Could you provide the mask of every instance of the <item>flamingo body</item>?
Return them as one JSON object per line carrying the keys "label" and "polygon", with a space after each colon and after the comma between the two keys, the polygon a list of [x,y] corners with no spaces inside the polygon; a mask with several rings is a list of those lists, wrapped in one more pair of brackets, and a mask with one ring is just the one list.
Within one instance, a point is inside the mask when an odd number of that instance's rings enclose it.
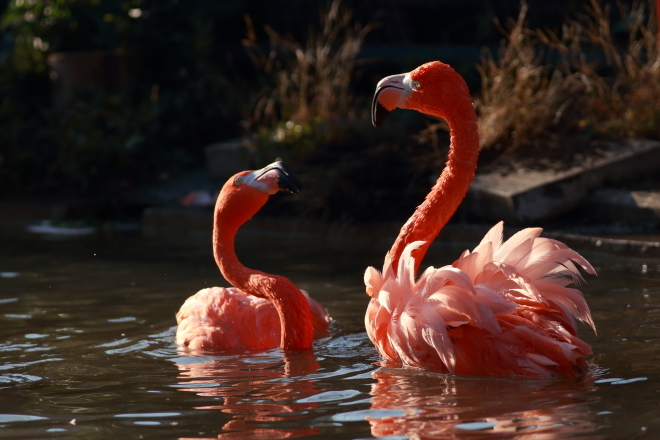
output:
{"label": "flamingo body", "polygon": [[431,191],[402,228],[386,258],[382,273],[369,266],[365,274],[366,291],[371,297],[365,318],[367,333],[385,360],[429,370],[468,375],[493,375],[543,378],[580,376],[588,370],[584,357],[592,354],[590,346],[578,337],[576,318],[595,328],[588,306],[580,291],[567,286],[583,280],[577,265],[592,275],[596,272],[585,259],[559,241],[540,237],[541,228],[524,229],[502,243],[502,222],[494,226],[472,252],[466,251],[452,265],[439,268],[430,267],[416,280],[415,275],[429,246],[457,208],[467,192],[474,175],[479,151],[477,120],[468,89],[463,79],[447,65],[437,61],[423,65],[409,73],[387,77],[378,84],[372,109],[372,120],[377,127],[394,108],[405,108],[444,118],[450,127],[451,143],[447,164]]}
{"label": "flamingo body", "polygon": [[[241,346],[263,349],[279,347],[281,338],[279,314],[271,301],[248,294],[236,288],[213,287],[203,289],[187,299],[176,316],[178,324],[176,343],[197,350],[213,349],[218,350],[232,349]],[[312,316],[316,338],[327,335],[327,327],[331,319],[325,309],[305,292],[301,291],[307,299]]]}
{"label": "flamingo body", "polygon": [[584,258],[558,241],[540,237],[541,228],[529,228],[519,232],[502,244],[502,223],[498,223],[472,252],[467,251],[451,265],[439,268],[429,267],[418,279],[414,280],[415,262],[410,254],[423,243],[415,242],[407,245],[399,261],[398,274],[394,273],[390,257],[386,258],[382,274],[370,266],[365,275],[366,290],[371,296],[365,319],[367,333],[385,359],[424,369],[468,375],[512,375],[542,378],[578,376],[586,371],[584,356],[591,354],[590,346],[578,338],[575,317],[584,320],[594,327],[587,304],[578,290],[565,287],[570,283],[583,279],[573,262],[594,275],[594,269]]}
{"label": "flamingo body", "polygon": [[279,346],[286,350],[306,350],[311,348],[314,338],[326,335],[331,319],[323,307],[298,288],[286,277],[268,274],[242,266],[235,253],[234,239],[239,227],[260,210],[270,196],[282,190],[299,193],[300,184],[283,162],[276,162],[260,170],[241,172],[229,179],[223,187],[217,199],[214,216],[213,247],[215,260],[222,274],[233,287],[229,288],[214,287],[201,290],[186,300],[176,316],[178,325],[176,336],[176,344],[193,349],[220,350],[248,347],[260,349],[267,349]]}

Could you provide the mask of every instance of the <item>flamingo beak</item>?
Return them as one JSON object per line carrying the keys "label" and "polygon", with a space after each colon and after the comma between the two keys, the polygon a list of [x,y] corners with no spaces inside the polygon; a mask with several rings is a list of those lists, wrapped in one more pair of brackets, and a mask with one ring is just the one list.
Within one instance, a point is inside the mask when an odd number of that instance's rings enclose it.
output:
{"label": "flamingo beak", "polygon": [[286,191],[296,194],[300,192],[302,188],[300,182],[290,169],[288,165],[281,161],[277,161],[256,172],[255,173],[255,180],[259,180],[260,177],[272,171],[277,172],[277,185],[279,190]]}
{"label": "flamingo beak", "polygon": [[410,83],[407,72],[406,74],[401,74],[389,76],[383,79],[378,83],[372,103],[372,124],[376,127],[380,126],[387,115],[397,107],[402,107],[402,103],[406,100],[412,90],[409,83]]}

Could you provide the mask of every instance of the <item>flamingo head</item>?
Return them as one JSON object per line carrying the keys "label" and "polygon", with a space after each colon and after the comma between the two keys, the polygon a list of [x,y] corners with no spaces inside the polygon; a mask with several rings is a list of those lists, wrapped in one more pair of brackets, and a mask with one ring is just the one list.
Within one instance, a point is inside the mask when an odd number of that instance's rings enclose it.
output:
{"label": "flamingo head", "polygon": [[239,172],[228,180],[223,187],[216,203],[216,212],[225,214],[234,222],[241,224],[253,216],[267,201],[269,196],[281,191],[285,191],[293,193],[300,193],[301,185],[298,179],[284,162],[278,161],[258,170]]}
{"label": "flamingo head", "polygon": [[472,106],[469,90],[463,78],[448,65],[437,61],[424,64],[410,72],[386,77],[378,83],[372,104],[372,122],[375,127],[379,126],[387,115],[396,108],[411,109],[439,117],[445,117],[445,110],[457,106],[461,107],[467,103]]}
{"label": "flamingo head", "polygon": [[284,162],[277,161],[259,170],[251,171],[244,171],[237,174],[230,180],[235,188],[240,189],[239,187],[247,188],[251,191],[256,190],[270,196],[280,191],[285,191],[293,193],[299,193],[301,189],[301,185],[298,179]]}

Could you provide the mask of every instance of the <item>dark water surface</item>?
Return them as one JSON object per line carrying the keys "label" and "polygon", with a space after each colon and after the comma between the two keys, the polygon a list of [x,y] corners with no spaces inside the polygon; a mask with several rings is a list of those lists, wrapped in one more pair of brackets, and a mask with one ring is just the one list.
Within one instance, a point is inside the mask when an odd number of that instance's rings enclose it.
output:
{"label": "dark water surface", "polygon": [[[582,325],[582,334],[595,350],[591,376],[581,380],[538,381],[455,377],[412,370],[379,368],[377,355],[364,332],[363,317],[367,302],[361,275],[368,264],[381,266],[384,252],[329,249],[313,237],[246,233],[239,241],[239,257],[250,267],[287,276],[326,306],[335,320],[333,336],[317,342],[312,352],[285,354],[278,349],[259,353],[213,353],[195,357],[174,346],[175,313],[187,297],[203,287],[226,285],[216,269],[208,245],[172,245],[135,238],[92,240],[3,239],[0,251],[0,437],[13,439],[70,438],[280,438],[306,437],[339,438],[503,438],[548,439],[574,437],[612,439],[660,438],[660,261],[601,254],[586,254],[601,276],[591,277],[583,288],[599,331],[598,337]],[[422,266],[449,264],[465,246],[440,246],[433,249]]]}

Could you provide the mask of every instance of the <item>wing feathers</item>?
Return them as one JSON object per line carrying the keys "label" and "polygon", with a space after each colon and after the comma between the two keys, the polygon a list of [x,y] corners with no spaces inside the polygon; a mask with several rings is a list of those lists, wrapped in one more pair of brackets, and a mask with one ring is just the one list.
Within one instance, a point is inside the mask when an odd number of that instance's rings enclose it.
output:
{"label": "wing feathers", "polygon": [[365,283],[371,299],[365,319],[368,334],[384,358],[423,368],[461,374],[499,374],[538,377],[573,376],[587,367],[583,357],[591,353],[590,347],[576,336],[575,318],[581,320],[596,329],[588,307],[580,291],[566,286],[583,281],[579,268],[592,275],[596,271],[583,257],[560,242],[542,237],[540,228],[523,229],[502,244],[502,222],[492,228],[472,252],[466,251],[450,266],[428,269],[415,281],[415,260],[411,253],[424,243],[416,242],[407,245],[398,263],[398,275],[394,275],[389,253],[386,257],[382,274],[370,267],[365,274]]}

